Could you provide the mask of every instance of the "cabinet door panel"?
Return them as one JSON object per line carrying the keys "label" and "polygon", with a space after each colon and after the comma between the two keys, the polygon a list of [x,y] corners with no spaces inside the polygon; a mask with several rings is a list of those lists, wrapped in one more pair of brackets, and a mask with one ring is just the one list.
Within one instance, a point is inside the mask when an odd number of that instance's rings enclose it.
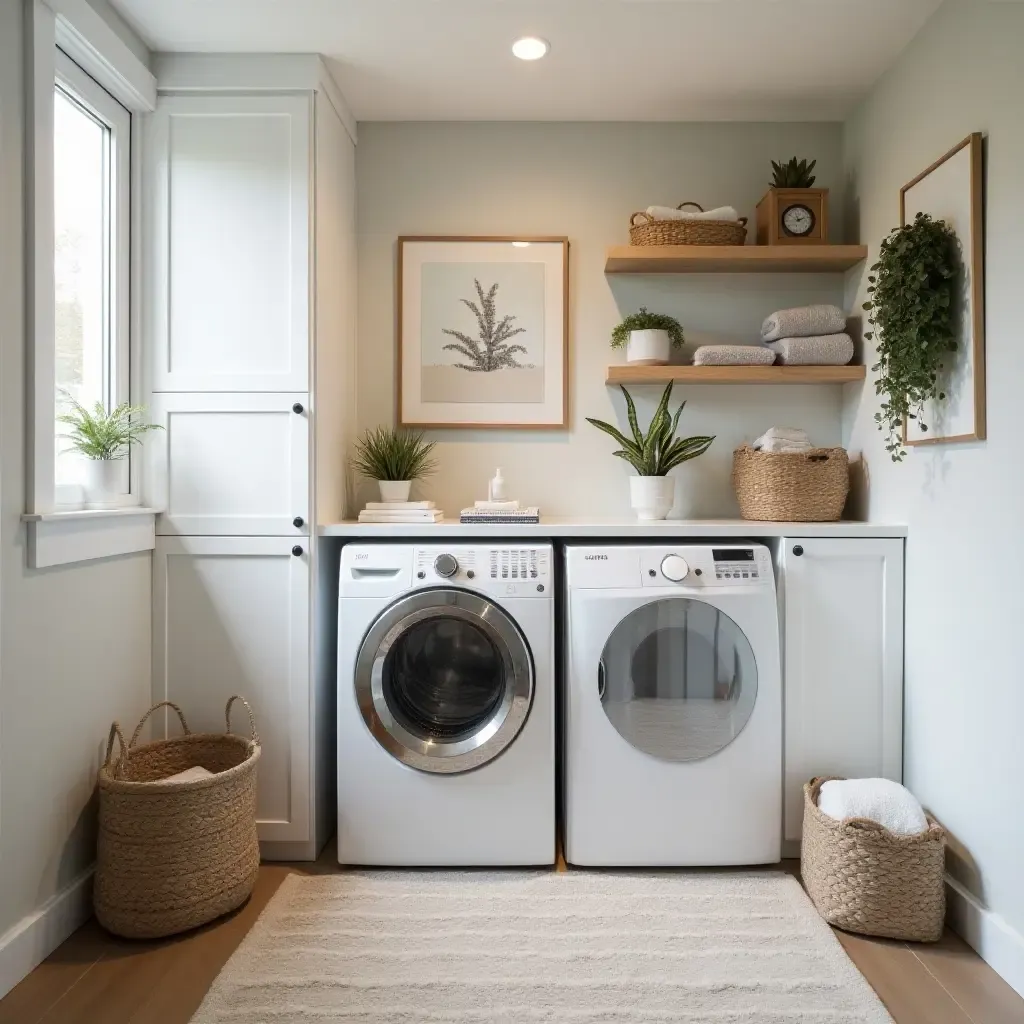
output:
{"label": "cabinet door panel", "polygon": [[[289,536],[307,532],[309,497],[309,413],[306,394],[196,394],[155,394],[152,400],[152,419],[165,429],[151,435],[146,445],[153,505],[164,510],[156,525],[160,534],[211,535],[268,535]],[[303,521],[299,528],[293,524],[296,516]]]}
{"label": "cabinet door panel", "polygon": [[787,539],[782,542],[782,598],[784,622],[785,744],[785,839],[798,840],[802,832],[803,784],[815,775],[902,779],[903,593],[903,541],[898,539]]}
{"label": "cabinet door panel", "polygon": [[[262,841],[305,841],[310,838],[309,671],[309,554],[292,555],[293,541],[283,538],[224,538],[160,538],[155,552],[154,701],[169,700],[181,705],[192,731],[219,732],[224,728],[224,707],[229,696],[240,693],[252,706],[261,740],[257,815]],[[161,715],[155,735],[175,734],[177,723]],[[243,734],[249,727],[243,709],[235,709],[234,730]]]}
{"label": "cabinet door panel", "polygon": [[267,391],[308,390],[309,332],[309,248],[310,98],[302,96],[177,96],[162,98],[148,128],[148,182],[151,387],[153,391]]}

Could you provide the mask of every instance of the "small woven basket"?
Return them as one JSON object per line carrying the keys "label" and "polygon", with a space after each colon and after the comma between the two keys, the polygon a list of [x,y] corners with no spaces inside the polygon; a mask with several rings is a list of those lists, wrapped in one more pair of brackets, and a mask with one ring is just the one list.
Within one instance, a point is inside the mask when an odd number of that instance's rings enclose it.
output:
{"label": "small woven basket", "polygon": [[933,942],[942,936],[945,914],[944,853],[945,830],[929,817],[929,828],[919,835],[899,836],[875,822],[864,819],[835,820],[818,809],[818,791],[830,777],[818,777],[805,784],[801,869],[804,886],[819,913],[828,923],[848,931],[903,940]]}
{"label": "small woven basket", "polygon": [[[630,243],[635,246],[682,245],[715,245],[732,246],[745,244],[747,217],[740,217],[738,221],[724,220],[655,220],[644,211],[633,213],[630,220]],[[698,203],[686,202],[677,206],[680,210],[687,206],[695,206],[703,213],[703,209]]]}
{"label": "small woven basket", "polygon": [[849,468],[847,452],[842,448],[820,448],[798,453],[769,453],[757,451],[745,445],[734,450],[732,481],[743,519],[780,522],[819,522],[838,521],[841,517],[849,489]]}
{"label": "small woven basket", "polygon": [[[256,778],[261,749],[251,709],[243,699],[233,695],[225,706],[226,734],[191,734],[180,707],[168,701],[157,704],[144,715],[127,746],[117,721],[111,726],[105,762],[99,772],[99,836],[93,898],[96,916],[106,930],[128,938],[158,938],[197,927],[242,905],[252,891],[260,864],[256,829]],[[165,705],[175,710],[185,735],[135,746],[142,729],[152,713]],[[230,733],[230,711],[235,700],[241,700],[249,714],[251,738],[244,738]],[[216,774],[201,780],[169,782],[159,780],[199,765]],[[112,758],[115,738],[121,744],[118,758]]]}

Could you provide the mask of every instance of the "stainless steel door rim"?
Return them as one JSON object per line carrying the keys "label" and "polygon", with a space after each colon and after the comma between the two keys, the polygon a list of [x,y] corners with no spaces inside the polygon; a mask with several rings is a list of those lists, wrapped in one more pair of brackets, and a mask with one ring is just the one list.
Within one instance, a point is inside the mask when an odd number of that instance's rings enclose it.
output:
{"label": "stainless steel door rim", "polygon": [[[396,759],[422,771],[451,774],[472,770],[497,757],[515,738],[529,714],[534,688],[534,670],[528,646],[515,621],[499,606],[482,595],[456,588],[442,587],[417,591],[396,600],[374,621],[361,642],[355,668],[355,694],[362,717],[376,740]],[[504,684],[500,699],[487,718],[468,733],[450,738],[417,735],[396,717],[386,699],[384,674],[386,659],[396,644],[413,626],[434,619],[456,619],[471,625],[486,636],[501,659]]]}

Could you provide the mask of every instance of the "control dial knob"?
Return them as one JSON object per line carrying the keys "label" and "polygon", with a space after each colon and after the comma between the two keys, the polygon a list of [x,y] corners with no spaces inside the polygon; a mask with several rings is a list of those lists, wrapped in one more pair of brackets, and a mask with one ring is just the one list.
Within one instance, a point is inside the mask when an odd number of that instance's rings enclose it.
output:
{"label": "control dial knob", "polygon": [[667,579],[673,582],[681,582],[685,579],[689,572],[689,567],[686,561],[680,556],[673,554],[665,556],[661,563],[661,573]]}
{"label": "control dial knob", "polygon": [[455,575],[458,570],[458,563],[454,556],[444,553],[437,556],[434,562],[434,569],[437,575],[443,578],[449,578]]}

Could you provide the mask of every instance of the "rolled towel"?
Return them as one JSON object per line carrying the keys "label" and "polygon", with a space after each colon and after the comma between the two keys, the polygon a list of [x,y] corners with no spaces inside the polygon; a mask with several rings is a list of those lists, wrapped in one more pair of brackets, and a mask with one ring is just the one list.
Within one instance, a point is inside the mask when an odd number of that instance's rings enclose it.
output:
{"label": "rolled towel", "polygon": [[904,786],[887,779],[869,778],[865,779],[835,780],[825,782],[819,791],[818,808],[826,815],[837,820],[861,818],[876,822],[897,835],[913,835],[926,831],[929,826],[924,812],[919,802]]}
{"label": "rolled towel", "polygon": [[854,356],[854,344],[848,334],[837,333],[818,336],[785,338],[768,343],[766,347],[777,355],[780,364],[789,365],[846,365]]}
{"label": "rolled towel", "polygon": [[761,330],[761,339],[766,342],[776,341],[785,338],[818,336],[843,332],[846,328],[846,316],[843,310],[834,305],[820,304],[777,311],[764,320]]}
{"label": "rolled towel", "polygon": [[693,365],[771,365],[775,360],[775,353],[764,346],[724,345],[705,345],[697,348],[694,354]]}
{"label": "rolled towel", "polygon": [[737,210],[730,206],[725,206],[706,211],[676,209],[672,207],[653,205],[646,209],[647,216],[654,220],[719,220],[738,221],[739,217]]}

